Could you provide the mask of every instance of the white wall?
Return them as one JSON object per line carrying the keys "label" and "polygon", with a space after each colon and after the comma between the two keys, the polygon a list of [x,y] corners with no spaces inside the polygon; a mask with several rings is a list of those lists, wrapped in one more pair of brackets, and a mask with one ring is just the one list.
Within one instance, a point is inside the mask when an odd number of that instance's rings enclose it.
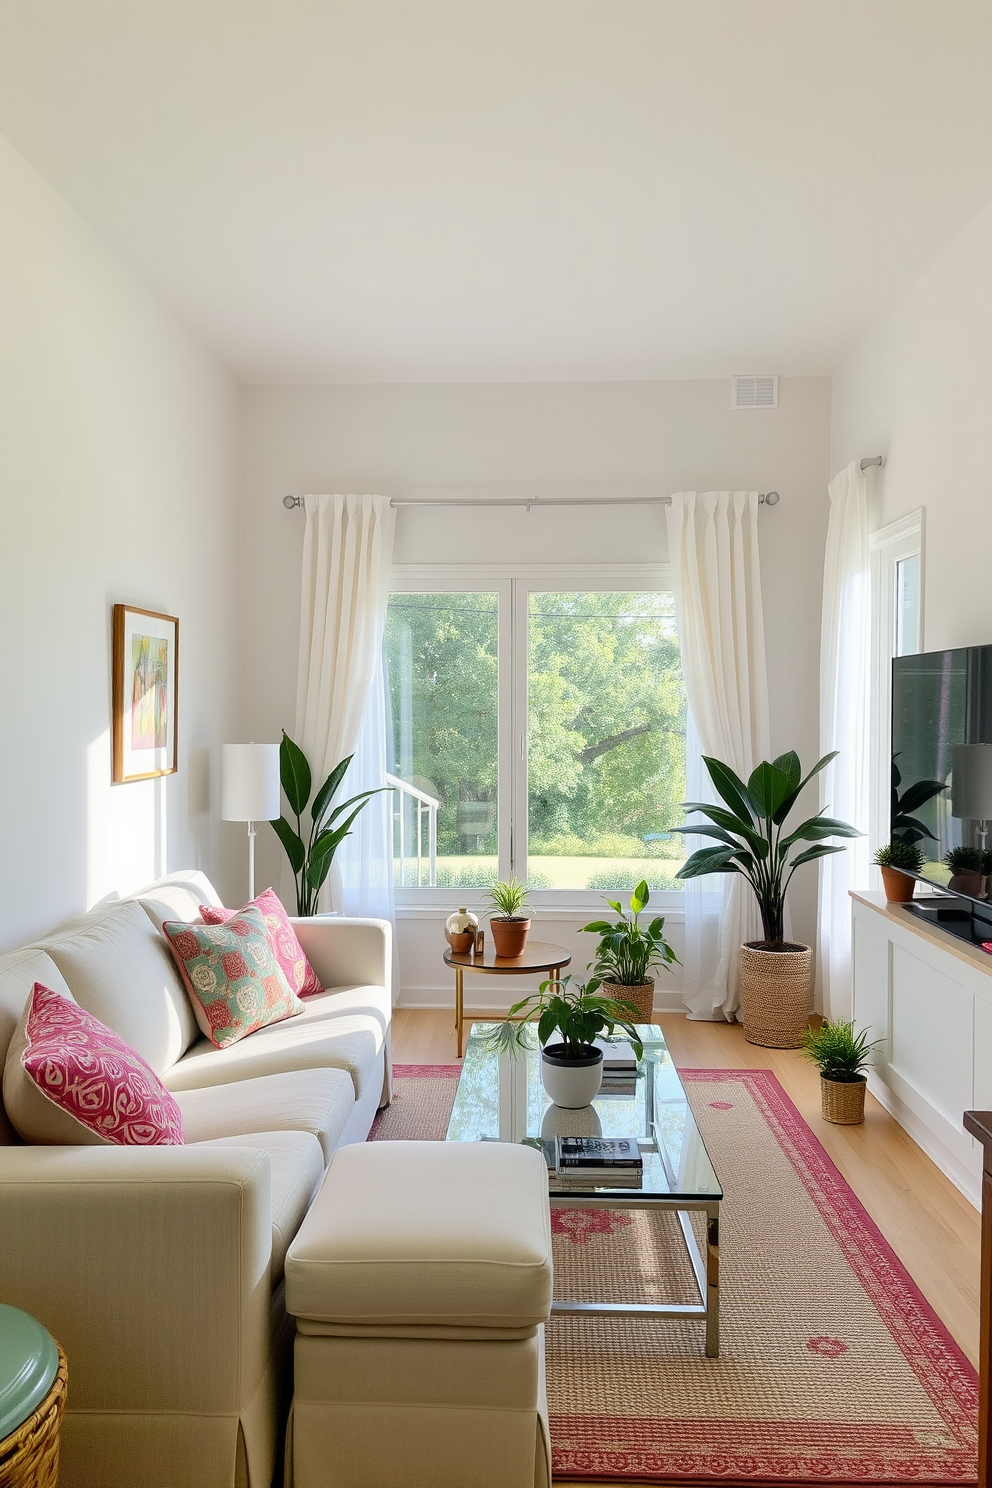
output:
{"label": "white wall", "polygon": [[[237,398],[233,385],[185,331],[15,152],[0,139],[0,540],[0,833],[0,948],[16,945],[113,890],[128,890],[167,868],[197,864],[223,880],[215,777],[218,742],[235,735],[235,615]],[[180,705],[179,772],[163,780],[110,786],[110,615],[115,600],[180,616]]]}
{"label": "white wall", "polygon": [[873,474],[876,525],[880,526],[919,507],[925,507],[925,577],[924,646],[927,650],[992,642],[992,588],[989,581],[989,555],[992,542],[992,205],[988,206],[933,264],[926,274],[861,341],[834,377],[832,469],[837,470],[853,459],[882,453],[886,466]]}
{"label": "white wall", "polygon": [[[759,514],[774,748],[796,748],[811,762],[817,747],[819,613],[829,449],[830,388],[828,379],[784,380],[778,410],[732,411],[729,380],[661,383],[249,387],[242,390],[244,517],[244,672],[242,736],[275,740],[294,719],[302,514],[282,508],[283,494],[336,491],[379,492],[393,496],[564,495],[590,497],[668,493],[681,488],[778,488],[783,501]],[[661,511],[621,507],[591,511],[399,511],[395,557],[398,562],[519,560],[583,562],[664,559],[667,555]],[[400,926],[405,1000],[438,1001],[451,996],[440,963],[441,924],[409,919]],[[794,885],[795,932],[812,940],[815,919],[815,869]],[[279,880],[281,852],[268,833],[259,835],[260,881]],[[566,926],[541,923],[543,937],[566,935]]]}

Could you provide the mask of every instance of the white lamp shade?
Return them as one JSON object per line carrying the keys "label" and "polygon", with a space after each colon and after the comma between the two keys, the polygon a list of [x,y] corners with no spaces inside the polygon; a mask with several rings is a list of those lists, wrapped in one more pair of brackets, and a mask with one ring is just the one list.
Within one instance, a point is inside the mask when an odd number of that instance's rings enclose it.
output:
{"label": "white lamp shade", "polygon": [[263,821],[277,819],[281,814],[280,797],[279,746],[275,744],[249,744],[222,744],[221,765],[221,818],[233,821]]}
{"label": "white lamp shade", "polygon": [[992,820],[992,744],[977,743],[954,746],[951,791],[952,798],[951,813],[955,818],[970,819],[982,821]]}

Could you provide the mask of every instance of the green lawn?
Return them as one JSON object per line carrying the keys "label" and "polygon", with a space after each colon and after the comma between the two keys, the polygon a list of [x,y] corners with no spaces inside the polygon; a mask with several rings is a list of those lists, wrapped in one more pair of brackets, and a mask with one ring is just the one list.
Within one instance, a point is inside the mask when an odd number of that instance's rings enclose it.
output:
{"label": "green lawn", "polygon": [[[535,888],[568,889],[631,889],[644,877],[650,886],[660,888],[673,886],[674,876],[684,859],[634,859],[629,857],[532,855],[529,859],[530,880]],[[493,857],[472,857],[454,855],[437,857],[438,885],[457,887],[483,886],[493,881],[497,872],[497,860]]]}

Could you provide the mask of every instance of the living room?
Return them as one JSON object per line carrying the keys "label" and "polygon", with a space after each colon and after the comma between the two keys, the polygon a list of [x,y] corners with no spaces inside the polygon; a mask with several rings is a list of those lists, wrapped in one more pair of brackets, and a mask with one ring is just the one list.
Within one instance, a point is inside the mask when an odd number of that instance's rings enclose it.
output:
{"label": "living room", "polygon": [[[992,357],[992,14],[980,2],[596,0],[228,3],[0,2],[0,480],[8,537],[0,547],[4,619],[2,1053],[46,975],[98,1020],[111,994],[87,961],[97,930],[122,915],[159,999],[156,1047],[136,1004],[114,1031],[154,1067],[181,1110],[185,1146],[126,1153],[27,1137],[0,1113],[0,1300],[36,1318],[67,1359],[61,1481],[66,1484],[477,1484],[527,1482],[971,1482],[977,1473],[982,1146],[962,1117],[991,1104],[992,1000],[981,947],[889,906],[871,856],[890,843],[892,661],[992,645],[983,551],[990,524]],[[692,1213],[541,1198],[519,1225],[551,1225],[555,1296],[645,1306],[701,1279],[702,1313],[454,1322],[439,1308],[415,1340],[342,1313],[287,1311],[294,1267],[335,1192],[369,1191],[354,1163],[423,1162],[434,1177],[438,1256],[466,1218],[465,1185],[489,1183],[478,1216],[510,1177],[442,1166],[509,1143],[440,1141],[470,1117],[462,1057],[498,1076],[482,1033],[546,974],[478,976],[492,944],[489,892],[511,875],[529,884],[530,941],[573,990],[589,976],[597,939],[584,930],[646,883],[674,958],[653,974],[656,1076],[699,1138],[722,1188],[719,1357],[708,1354],[708,1165]],[[800,1049],[750,1041],[740,1018],[739,944],[765,937],[747,884],[677,876],[703,837],[680,838],[683,800],[715,801],[700,756],[716,755],[740,773],[794,750],[805,772],[835,747],[841,754],[804,792],[791,827],[823,808],[861,833],[790,882],[786,942],[810,948],[812,1026],[851,1019],[874,1043],[863,1124],[824,1121],[819,1073]],[[339,1012],[333,1065],[249,1063],[264,1037],[318,1022],[316,1007],[214,1049],[160,924],[245,906],[271,884]],[[253,1356],[236,1382],[168,1372],[205,1297],[158,1240],[199,1223],[181,1164],[192,1156],[215,1187],[297,1183],[267,1272],[278,1328],[251,1287],[202,1347],[212,1371]],[[334,856],[311,924],[277,832],[224,809],[224,745],[268,744],[267,770],[285,733],[304,747],[317,786],[340,758],[356,755],[335,802],[378,788]],[[114,743],[124,715],[114,606],[151,617],[173,646],[160,768],[117,770]],[[318,634],[314,596],[330,569],[320,534],[348,492],[374,535],[379,596]],[[132,1213],[122,1192],[89,1231],[74,1193],[115,1184],[106,1163],[175,1163],[176,1203]],[[277,1118],[284,1087],[265,1086],[271,1130],[234,1107],[241,1081],[294,1081],[311,1114]],[[447,920],[463,906],[481,922],[484,960],[445,964]],[[951,787],[932,841],[984,844],[985,815],[956,838]],[[444,1397],[472,1349],[480,1351],[480,1396]],[[100,1288],[116,1266],[137,1327],[129,1333]],[[366,617],[375,643],[362,664],[339,625]],[[389,1178],[416,1216],[428,1187],[399,1168]],[[498,1087],[503,1121],[533,1060]],[[311,1410],[299,1376],[343,1391]],[[689,1231],[700,1263],[664,1259]],[[247,1255],[239,1219],[217,1255]],[[810,1200],[813,1172],[844,1227]],[[89,1180],[44,1166],[65,1150]],[[549,1399],[512,1399],[539,1376]]]}

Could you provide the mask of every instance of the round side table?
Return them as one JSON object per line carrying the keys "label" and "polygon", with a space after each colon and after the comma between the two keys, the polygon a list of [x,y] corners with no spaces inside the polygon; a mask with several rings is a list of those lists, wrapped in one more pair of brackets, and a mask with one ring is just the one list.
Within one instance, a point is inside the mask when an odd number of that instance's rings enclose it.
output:
{"label": "round side table", "polygon": [[567,948],[553,944],[528,940],[523,954],[515,958],[503,958],[496,955],[491,942],[487,941],[482,956],[473,952],[455,953],[449,947],[444,954],[444,963],[455,970],[455,1024],[457,1032],[457,1057],[461,1059],[463,1052],[463,1029],[464,1025],[463,994],[464,972],[469,971],[492,975],[521,975],[543,973],[554,976],[570,963],[571,956]]}

